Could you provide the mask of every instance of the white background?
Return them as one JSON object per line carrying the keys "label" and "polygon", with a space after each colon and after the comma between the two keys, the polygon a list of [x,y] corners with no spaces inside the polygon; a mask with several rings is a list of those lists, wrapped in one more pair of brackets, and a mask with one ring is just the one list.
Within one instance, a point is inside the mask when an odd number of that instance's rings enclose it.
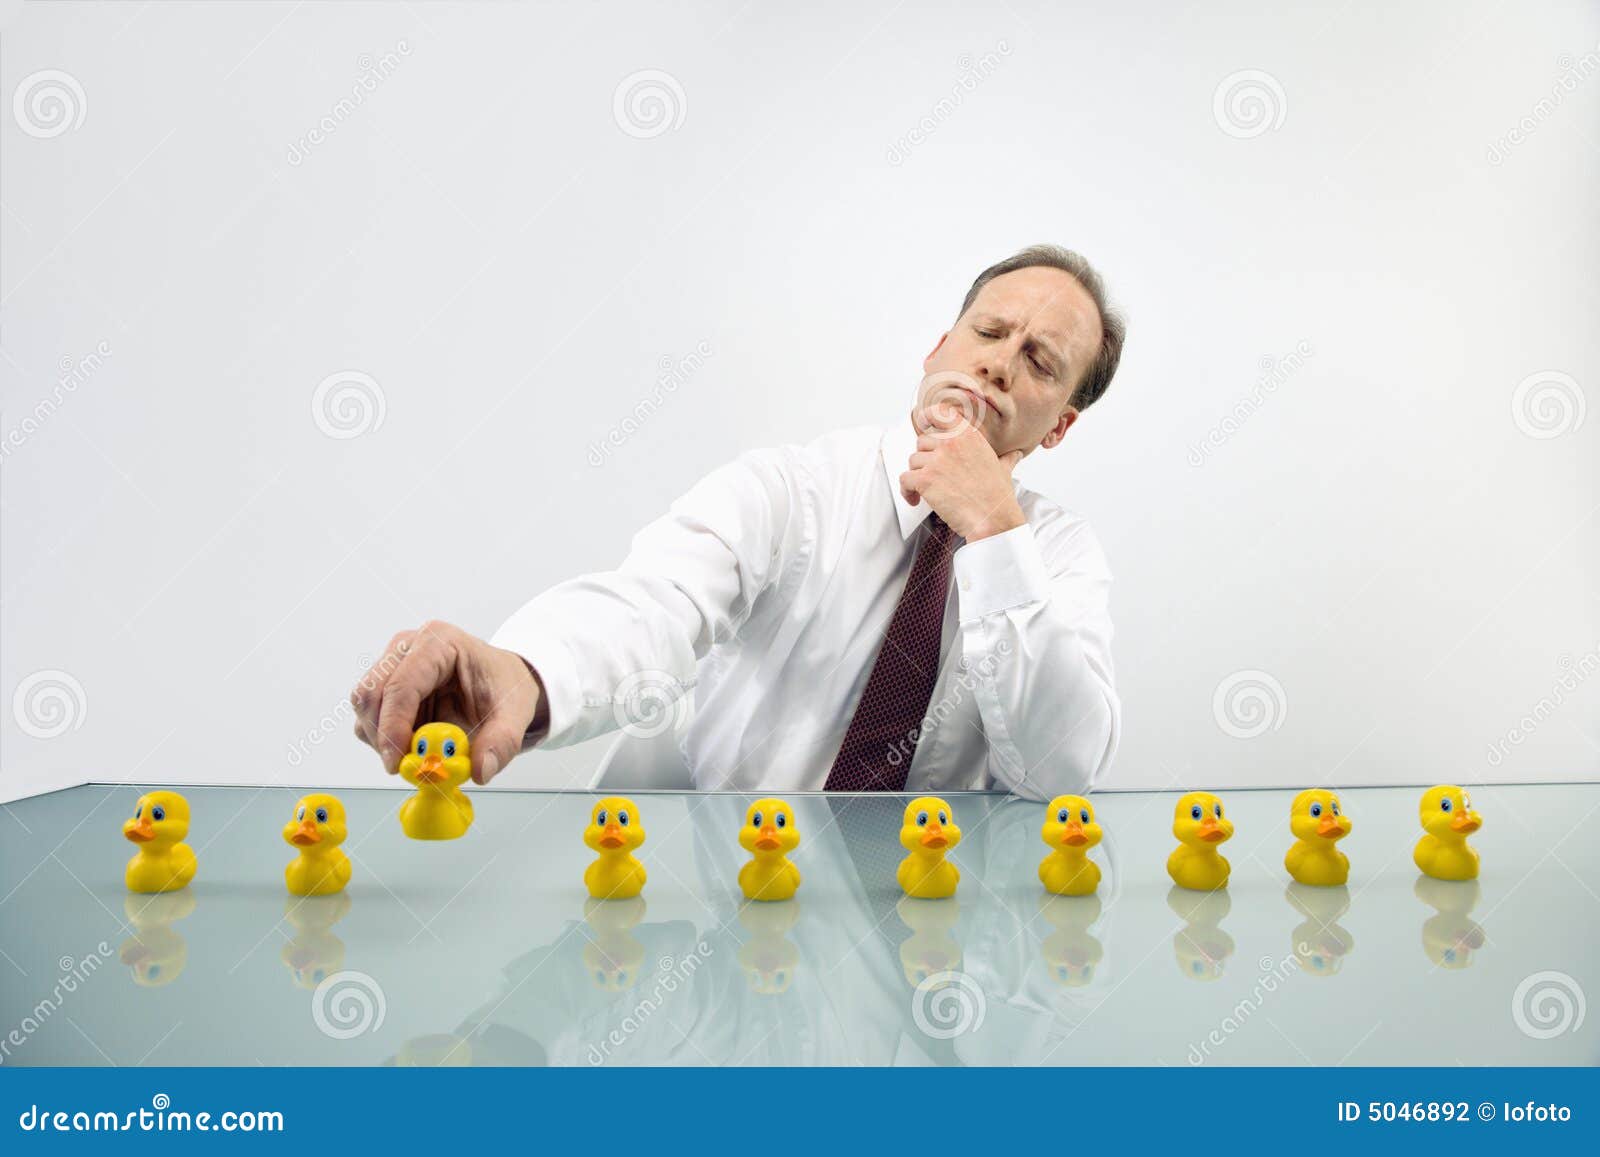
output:
{"label": "white background", "polygon": [[[1091,517],[1111,557],[1125,736],[1112,780],[1124,788],[1595,778],[1600,742],[1597,510],[1600,452],[1600,10],[1587,3],[1120,4],[751,4],[273,3],[15,4],[0,44],[0,404],[0,693],[0,799],[91,779],[349,785],[383,780],[376,758],[350,738],[346,691],[395,630],[441,616],[484,634],[545,585],[619,561],[631,534],[699,476],[743,449],[903,414],[930,348],[980,268],[1028,242],[1063,242],[1097,262],[1131,319],[1117,383],[1056,450],[1022,464],[1025,481]],[[328,437],[312,406],[319,383],[343,370],[370,375],[383,401],[358,437]],[[512,787],[586,780],[604,745],[527,756],[498,782]],[[670,73],[668,122],[654,127],[614,107],[619,84],[645,69]],[[590,449],[653,395],[661,404],[595,467]],[[657,375],[704,343],[705,363],[663,396]],[[68,95],[53,121],[27,99],[41,82]],[[100,365],[63,395],[56,379],[100,348]],[[1263,363],[1312,351],[1263,390]],[[1245,703],[1216,702],[1244,671]],[[369,93],[358,78],[395,60]]]}

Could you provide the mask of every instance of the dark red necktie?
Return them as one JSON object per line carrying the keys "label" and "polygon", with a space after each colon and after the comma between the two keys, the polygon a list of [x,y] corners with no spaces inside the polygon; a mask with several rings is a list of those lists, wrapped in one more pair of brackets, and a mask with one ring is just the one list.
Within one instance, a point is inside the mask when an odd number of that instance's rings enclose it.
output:
{"label": "dark red necktie", "polygon": [[943,625],[956,534],[936,515],[929,515],[927,531],[842,744],[824,786],[829,791],[902,791],[938,674]]}

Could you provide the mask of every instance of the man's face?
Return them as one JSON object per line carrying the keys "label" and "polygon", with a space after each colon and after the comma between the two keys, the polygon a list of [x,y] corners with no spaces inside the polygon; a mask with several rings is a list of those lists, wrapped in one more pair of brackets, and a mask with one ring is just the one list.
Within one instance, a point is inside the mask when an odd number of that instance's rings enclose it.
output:
{"label": "man's face", "polygon": [[1100,315],[1091,297],[1071,274],[1049,267],[1029,267],[1002,275],[985,284],[971,306],[924,360],[925,381],[912,417],[920,432],[940,413],[958,413],[978,425],[996,453],[1056,446],[1078,415],[1069,399],[1102,342]]}

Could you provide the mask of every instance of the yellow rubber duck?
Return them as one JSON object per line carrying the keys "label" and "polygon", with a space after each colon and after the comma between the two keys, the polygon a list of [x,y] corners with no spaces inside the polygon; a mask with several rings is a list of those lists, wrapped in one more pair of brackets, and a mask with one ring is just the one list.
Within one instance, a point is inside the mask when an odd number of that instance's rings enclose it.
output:
{"label": "yellow rubber duck", "polygon": [[1291,803],[1291,832],[1296,838],[1285,856],[1286,870],[1295,881],[1307,885],[1332,887],[1346,884],[1349,872],[1349,859],[1334,844],[1350,833],[1353,823],[1343,814],[1339,798],[1334,792],[1314,787],[1300,792]]}
{"label": "yellow rubber duck", "polygon": [[1217,796],[1204,792],[1192,792],[1181,797],[1175,808],[1173,834],[1180,842],[1167,861],[1167,872],[1179,887],[1201,891],[1211,891],[1227,886],[1230,870],[1229,862],[1216,849],[1234,834],[1234,824],[1224,816],[1223,805]]}
{"label": "yellow rubber duck", "polygon": [[139,850],[127,864],[125,875],[126,888],[131,892],[147,894],[175,891],[187,887],[197,872],[197,858],[193,850],[182,841],[188,834],[190,814],[187,802],[182,795],[170,791],[155,791],[139,797],[133,817],[124,823],[124,837],[139,845]]}
{"label": "yellow rubber duck", "polygon": [[946,898],[955,894],[960,875],[955,865],[947,861],[946,856],[960,841],[961,833],[954,821],[952,809],[944,800],[934,797],[920,797],[907,804],[899,840],[909,853],[897,868],[896,879],[907,895],[924,899]]}
{"label": "yellow rubber duck", "polygon": [[1419,818],[1425,833],[1414,848],[1414,862],[1424,874],[1436,879],[1458,881],[1476,879],[1479,872],[1479,853],[1467,844],[1466,837],[1482,826],[1481,816],[1472,809],[1470,800],[1462,788],[1451,784],[1430,788],[1422,797],[1419,808]]}
{"label": "yellow rubber duck", "polygon": [[470,776],[470,744],[466,734],[458,725],[434,722],[419,727],[414,733],[409,751],[401,760],[398,770],[404,780],[417,787],[417,793],[402,804],[399,814],[402,829],[408,837],[421,840],[442,840],[459,838],[466,833],[474,818],[472,802],[460,789]]}
{"label": "yellow rubber duck", "polygon": [[739,871],[738,882],[746,899],[762,901],[783,901],[794,897],[801,881],[799,869],[785,857],[798,846],[800,838],[791,806],[781,799],[768,798],[755,801],[748,809],[738,839],[741,846],[754,857]]}
{"label": "yellow rubber duck", "polygon": [[283,839],[299,850],[299,856],[286,866],[285,877],[288,891],[297,896],[320,896],[341,892],[349,882],[352,872],[350,860],[340,847],[347,835],[346,817],[343,805],[337,798],[326,794],[312,794],[299,799],[293,817],[283,830]]}
{"label": "yellow rubber duck", "polygon": [[1072,896],[1088,895],[1095,892],[1101,879],[1100,867],[1086,857],[1087,851],[1099,843],[1103,835],[1101,826],[1095,821],[1093,807],[1085,797],[1063,794],[1050,801],[1041,834],[1043,841],[1053,849],[1039,865],[1038,874],[1045,889],[1054,894]]}
{"label": "yellow rubber duck", "polygon": [[646,835],[636,807],[631,800],[620,797],[606,797],[597,802],[593,809],[590,823],[583,833],[584,844],[598,852],[598,858],[585,870],[584,881],[590,896],[599,899],[628,899],[639,895],[647,879],[646,867],[631,854],[645,841]]}

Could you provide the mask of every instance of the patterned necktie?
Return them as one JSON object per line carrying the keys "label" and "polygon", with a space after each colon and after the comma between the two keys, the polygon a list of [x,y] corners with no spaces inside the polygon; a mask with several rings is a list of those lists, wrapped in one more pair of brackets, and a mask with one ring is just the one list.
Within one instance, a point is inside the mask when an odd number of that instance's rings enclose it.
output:
{"label": "patterned necktie", "polygon": [[944,617],[955,542],[960,540],[938,515],[929,515],[928,528],[862,694],[824,788],[830,791],[903,791],[938,673]]}

